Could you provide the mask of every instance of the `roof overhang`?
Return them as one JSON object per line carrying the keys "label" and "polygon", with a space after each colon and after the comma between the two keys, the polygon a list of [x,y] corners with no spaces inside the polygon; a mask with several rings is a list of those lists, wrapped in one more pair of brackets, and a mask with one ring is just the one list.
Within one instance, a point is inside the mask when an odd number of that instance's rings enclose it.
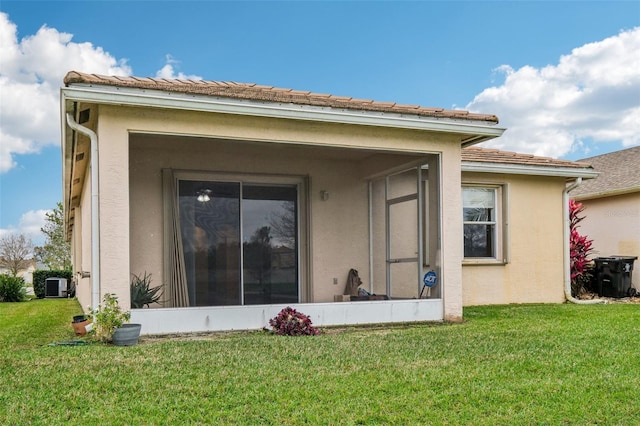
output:
{"label": "roof overhang", "polygon": [[502,135],[505,130],[488,121],[451,118],[439,118],[397,113],[317,106],[254,100],[129,87],[119,87],[106,85],[85,83],[73,83],[66,87],[62,87],[60,95],[60,111],[63,166],[63,195],[65,206],[65,221],[68,231],[70,226],[71,179],[73,178],[75,133],[69,126],[66,119],[67,112],[75,117],[80,104],[89,105],[114,105],[131,107],[154,108],[227,114],[307,121],[415,130],[459,135],[461,147],[465,147],[496,138]]}
{"label": "roof overhang", "polygon": [[459,119],[425,117],[374,111],[342,109],[285,103],[267,102],[154,90],[75,83],[70,86],[62,89],[62,102],[82,102],[128,106],[160,108],[233,114],[286,119],[384,127],[420,130],[435,132],[462,134],[461,143],[463,147],[493,139],[502,135],[506,129],[485,122]]}
{"label": "roof overhang", "polygon": [[640,193],[640,186],[635,186],[637,187],[633,187],[616,190],[605,191],[590,193],[582,194],[571,197],[578,201],[583,200],[610,197],[624,195],[635,193]]}
{"label": "roof overhang", "polygon": [[463,161],[461,165],[462,172],[496,173],[501,174],[531,175],[555,177],[575,178],[592,179],[598,177],[598,172],[587,168],[559,167],[508,164],[479,162],[469,162]]}

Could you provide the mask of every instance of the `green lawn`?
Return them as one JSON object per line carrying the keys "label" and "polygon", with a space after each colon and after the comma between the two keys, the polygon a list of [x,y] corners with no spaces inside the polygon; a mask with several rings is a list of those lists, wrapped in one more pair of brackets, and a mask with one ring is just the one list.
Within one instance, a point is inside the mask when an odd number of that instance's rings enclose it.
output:
{"label": "green lawn", "polygon": [[640,305],[529,305],[465,308],[465,323],[453,325],[425,324],[384,327],[326,329],[320,337],[281,337],[261,332],[219,334],[177,339],[142,338],[138,347],[116,347],[95,344],[75,347],[47,346],[51,342],[73,339],[70,319],[81,311],[76,301],[50,299],[13,304],[0,302],[0,424],[67,424],[88,425],[119,424],[258,424],[297,425],[301,424],[496,425],[638,425],[640,417]]}

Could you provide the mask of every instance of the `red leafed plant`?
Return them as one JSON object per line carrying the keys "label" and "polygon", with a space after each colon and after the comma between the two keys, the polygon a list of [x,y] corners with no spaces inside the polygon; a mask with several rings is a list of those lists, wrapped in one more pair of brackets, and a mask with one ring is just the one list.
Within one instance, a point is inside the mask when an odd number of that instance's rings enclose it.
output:
{"label": "red leafed plant", "polygon": [[319,335],[319,330],[313,326],[309,317],[300,312],[290,307],[286,307],[280,311],[276,317],[272,318],[269,322],[274,333],[280,335],[298,336],[305,335]]}
{"label": "red leafed plant", "polygon": [[571,277],[571,287],[573,296],[578,296],[585,292],[592,276],[591,271],[592,267],[591,260],[588,258],[592,251],[593,240],[589,239],[578,232],[579,224],[585,217],[580,215],[584,210],[582,203],[570,199],[569,209],[570,225],[570,255]]}

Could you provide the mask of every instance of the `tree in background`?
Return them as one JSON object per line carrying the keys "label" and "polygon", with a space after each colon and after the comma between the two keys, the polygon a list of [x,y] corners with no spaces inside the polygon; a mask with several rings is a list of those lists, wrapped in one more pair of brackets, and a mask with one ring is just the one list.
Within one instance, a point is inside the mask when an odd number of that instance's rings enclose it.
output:
{"label": "tree in background", "polygon": [[571,276],[571,287],[573,296],[578,296],[585,292],[586,288],[589,284],[592,277],[591,270],[591,260],[588,258],[592,251],[593,240],[589,239],[578,232],[578,224],[586,217],[580,215],[584,210],[583,204],[570,199],[569,209],[570,221],[570,254]]}
{"label": "tree in background", "polygon": [[65,237],[63,208],[62,203],[58,202],[55,208],[50,213],[46,213],[46,224],[40,229],[47,237],[44,246],[35,248],[35,257],[49,269],[54,270],[71,270],[71,260],[70,245]]}
{"label": "tree in background", "polygon": [[20,271],[27,269],[32,258],[33,245],[30,239],[21,234],[10,234],[0,238],[0,267],[6,268],[13,277],[16,277]]}

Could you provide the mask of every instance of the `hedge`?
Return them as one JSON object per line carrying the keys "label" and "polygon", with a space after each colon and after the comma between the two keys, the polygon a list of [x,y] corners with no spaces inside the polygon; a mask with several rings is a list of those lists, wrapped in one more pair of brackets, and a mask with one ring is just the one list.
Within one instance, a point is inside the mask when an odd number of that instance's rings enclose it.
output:
{"label": "hedge", "polygon": [[72,276],[72,271],[68,270],[36,270],[33,274],[33,287],[35,295],[39,298],[44,298],[46,293],[46,289],[45,285],[48,278],[66,278],[69,286],[71,284]]}

